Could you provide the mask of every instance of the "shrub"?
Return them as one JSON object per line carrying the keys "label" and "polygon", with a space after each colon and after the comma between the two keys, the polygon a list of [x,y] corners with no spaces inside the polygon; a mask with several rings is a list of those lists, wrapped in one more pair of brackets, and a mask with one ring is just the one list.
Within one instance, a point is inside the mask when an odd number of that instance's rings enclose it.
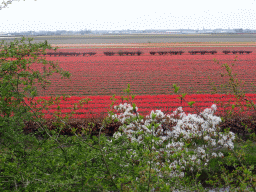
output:
{"label": "shrub", "polygon": [[87,54],[91,56],[96,54],[96,52],[88,52]]}
{"label": "shrub", "polygon": [[119,56],[123,56],[124,54],[124,52],[122,51],[118,51]]}
{"label": "shrub", "polygon": [[223,53],[226,54],[230,53],[232,51],[227,50],[223,50]]}
{"label": "shrub", "polygon": [[209,53],[213,54],[217,54],[217,51],[213,50],[215,51],[209,51]]}
{"label": "shrub", "polygon": [[158,51],[158,54],[161,55],[165,55],[169,52],[163,51]]}
{"label": "shrub", "polygon": [[253,52],[251,51],[245,51],[245,53],[249,54]]}
{"label": "shrub", "polygon": [[111,56],[115,54],[114,52],[104,52],[104,55],[109,56]]}
{"label": "shrub", "polygon": [[124,52],[123,53],[128,56],[130,53],[131,52],[126,51]]}
{"label": "shrub", "polygon": [[144,53],[140,51],[138,51],[135,53],[139,56]]}
{"label": "shrub", "polygon": [[239,54],[243,54],[244,52],[245,51],[241,50],[237,52],[239,52]]}
{"label": "shrub", "polygon": [[[35,44],[31,44],[32,39],[28,38],[29,44],[24,43],[25,39],[23,37],[20,41],[16,40],[9,45],[5,44],[3,40],[0,45],[2,49],[0,53],[0,83],[0,131],[2,142],[4,139],[4,142],[0,144],[15,151],[14,155],[19,158],[23,153],[27,142],[31,142],[34,138],[32,135],[26,136],[22,135],[22,130],[25,121],[33,120],[38,123],[41,121],[35,117],[39,114],[35,107],[34,109],[29,106],[34,106],[33,102],[29,105],[25,102],[24,97],[29,98],[31,102],[37,94],[36,83],[40,83],[42,88],[47,88],[45,87],[51,83],[46,79],[54,73],[58,73],[63,77],[70,77],[70,73],[59,68],[58,64],[51,61],[48,61],[38,55],[44,54],[46,49],[53,49],[47,42]],[[35,63],[37,64],[41,63],[42,65],[43,72],[31,70],[28,66]],[[54,50],[56,54],[56,47]],[[9,58],[13,58],[10,61]]]}

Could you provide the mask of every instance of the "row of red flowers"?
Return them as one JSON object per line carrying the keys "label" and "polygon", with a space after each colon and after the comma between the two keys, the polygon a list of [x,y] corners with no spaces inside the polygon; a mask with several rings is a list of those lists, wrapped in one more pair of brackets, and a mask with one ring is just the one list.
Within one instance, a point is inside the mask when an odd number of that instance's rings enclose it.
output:
{"label": "row of red flowers", "polygon": [[[214,94],[199,94],[197,95],[186,95],[185,101],[180,99],[181,95],[154,95],[135,96],[134,100],[133,100],[128,103],[135,103],[138,108],[138,112],[141,114],[146,115],[150,114],[151,110],[160,110],[165,113],[169,114],[175,110],[179,107],[183,107],[185,113],[196,113],[196,111],[193,107],[196,107],[196,109],[202,111],[206,108],[210,108],[213,103],[217,104],[218,109],[216,114],[223,114],[226,110],[230,110],[232,106],[225,107],[226,104],[236,104],[236,99],[234,95]],[[59,97],[58,102],[53,103],[48,109],[43,109],[41,112],[45,113],[45,118],[49,118],[53,117],[54,112],[58,112],[70,114],[73,110],[75,113],[73,118],[86,117],[98,117],[104,114],[106,117],[108,110],[112,110],[118,114],[116,110],[110,108],[110,104],[112,103],[111,96],[99,96],[83,97],[73,96],[69,98]],[[46,100],[57,99],[54,97],[35,97],[32,102],[37,103],[35,107],[42,107],[43,105],[42,99]],[[246,94],[246,97],[255,103],[256,103],[256,94]],[[127,101],[121,99],[121,96],[116,96],[116,100],[114,105],[118,105]],[[74,104],[78,104],[80,100],[84,100],[83,105],[77,105],[76,109],[74,109]],[[195,102],[191,108],[187,102],[192,101]],[[25,99],[28,105],[29,103],[30,105],[31,99]],[[241,103],[245,106],[246,102],[241,100]],[[244,107],[245,110],[250,108]],[[92,100],[88,100],[89,97]],[[234,111],[238,112],[236,109]]]}

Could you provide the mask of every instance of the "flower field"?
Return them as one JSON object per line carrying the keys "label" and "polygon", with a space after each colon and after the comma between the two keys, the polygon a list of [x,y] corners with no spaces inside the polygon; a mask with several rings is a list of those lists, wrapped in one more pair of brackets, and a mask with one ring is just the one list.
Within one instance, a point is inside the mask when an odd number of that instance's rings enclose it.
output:
{"label": "flower field", "polygon": [[[163,56],[157,55],[153,56],[149,54],[149,50],[141,50],[144,54],[140,56],[106,56],[100,53],[94,56],[80,57],[47,57],[48,60],[58,60],[60,67],[71,72],[72,76],[70,80],[59,80],[58,76],[53,76],[48,80],[52,81],[52,87],[44,91],[39,89],[39,95],[44,96],[59,95],[64,94],[80,96],[89,95],[121,95],[124,88],[130,83],[132,93],[138,95],[151,95],[168,94],[172,93],[172,84],[176,84],[180,87],[180,91],[190,94],[203,93],[211,93],[211,86],[209,78],[218,85],[223,84],[228,79],[222,78],[220,74],[226,72],[222,65],[223,63],[234,64],[235,55],[226,55],[220,52],[223,48],[219,48],[217,55],[191,55],[187,52],[194,48],[183,49],[184,55],[169,55]],[[246,82],[245,89],[245,93],[254,93],[253,87],[250,83],[255,83],[256,78],[255,63],[255,49],[254,52],[248,55],[239,55],[232,72],[237,73],[237,78]],[[214,57],[221,62],[218,64],[213,61]],[[256,48],[246,48],[251,50]],[[224,94],[228,90],[223,90]],[[80,50],[72,50],[78,52]]]}
{"label": "flower field", "polygon": [[[229,96],[222,95],[232,91],[225,88],[220,88],[218,94],[212,95],[213,91],[211,81],[217,86],[228,82],[227,76],[221,77],[221,73],[225,73],[225,69],[221,65],[225,63],[229,64],[233,63],[235,64],[232,68],[233,72],[237,74],[236,78],[245,82],[243,91],[249,94],[252,100],[256,99],[255,88],[251,84],[256,85],[256,74],[255,65],[256,51],[254,47],[183,47],[177,47],[175,48],[125,48],[119,49],[114,48],[90,49],[60,49],[56,52],[94,52],[98,53],[94,55],[66,56],[59,56],[57,57],[46,55],[47,60],[59,61],[59,66],[72,74],[70,80],[64,79],[60,79],[58,75],[54,75],[49,79],[52,83],[50,87],[44,90],[40,88],[38,90],[39,96],[47,98],[53,96],[65,94],[73,96],[65,101],[61,101],[60,106],[62,112],[71,112],[70,106],[82,98],[88,97],[92,100],[82,108],[76,110],[74,118],[82,118],[106,114],[112,101],[109,98],[114,94],[119,96],[115,104],[119,104],[121,101],[120,95],[124,94],[123,90],[127,88],[127,84],[131,84],[131,94],[137,95],[134,101],[138,107],[141,114],[147,114],[154,109],[160,109],[164,112],[171,112],[181,105],[185,112],[195,112],[186,102],[181,103],[174,93],[172,85],[175,84],[180,87],[180,93],[189,93],[186,97],[187,101],[196,101],[194,105],[202,109],[209,107],[215,102],[228,100]],[[120,55],[108,56],[103,53],[107,52],[130,51],[141,51],[143,54],[139,56],[135,55],[119,56]],[[153,51],[175,51],[184,51],[183,55],[169,55],[149,54]],[[189,53],[192,51],[198,51],[200,50],[217,51],[217,54],[193,55]],[[252,54],[232,54],[233,50],[239,50],[252,51]],[[56,106],[53,105],[51,110],[44,111],[49,114],[45,117],[51,117],[50,113],[56,110]],[[33,65],[32,69],[43,71],[42,65]],[[224,54],[222,50],[230,50],[231,54]],[[224,108],[218,107],[218,112],[221,112]],[[219,63],[213,61],[217,59]],[[237,57],[237,61],[233,60]]]}
{"label": "flower field", "polygon": [[[145,95],[135,96],[134,100],[131,101],[137,105],[139,114],[144,115],[144,116],[150,114],[151,110],[160,110],[166,114],[170,114],[179,107],[182,107],[184,112],[187,114],[190,113],[195,113],[196,110],[192,107],[189,106],[187,102],[188,102],[195,101],[194,107],[201,112],[206,108],[210,107],[215,103],[218,107],[216,115],[224,114],[224,111],[228,109],[229,111],[232,107],[225,107],[217,104],[218,102],[222,102],[224,106],[230,101],[235,105],[235,98],[233,95],[215,94],[193,94],[185,96],[186,102],[182,101],[179,97],[182,95]],[[75,112],[73,118],[79,119],[95,117],[106,116],[112,102],[110,98],[112,96],[90,96],[91,101],[89,101],[82,106],[78,106],[77,110],[73,110],[75,103],[78,104],[78,101],[89,97],[84,97],[72,96],[72,97],[64,99],[60,96],[60,102],[50,106],[49,108],[41,111],[46,114],[44,118],[53,118],[52,114],[57,111],[58,105],[63,115],[66,113],[70,114],[72,110]],[[256,94],[246,94],[247,97],[251,99],[255,103],[256,101]],[[116,96],[115,105],[119,105],[122,101],[121,96]],[[42,99],[50,100],[50,97],[36,97],[35,100]],[[118,110],[113,109],[114,113],[119,115],[121,113],[116,111]],[[43,105],[39,104],[36,106],[40,107]]]}

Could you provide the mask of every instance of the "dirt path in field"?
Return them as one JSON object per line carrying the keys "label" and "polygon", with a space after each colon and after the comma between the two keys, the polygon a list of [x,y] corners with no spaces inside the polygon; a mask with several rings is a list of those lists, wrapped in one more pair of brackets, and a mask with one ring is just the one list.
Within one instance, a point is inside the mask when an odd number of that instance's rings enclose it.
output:
{"label": "dirt path in field", "polygon": [[254,42],[238,42],[218,43],[207,43],[201,42],[203,43],[194,42],[196,43],[193,42],[189,43],[147,43],[135,44],[137,43],[129,44],[52,44],[51,43],[52,47],[67,48],[144,48],[163,47],[256,47],[256,43]]}

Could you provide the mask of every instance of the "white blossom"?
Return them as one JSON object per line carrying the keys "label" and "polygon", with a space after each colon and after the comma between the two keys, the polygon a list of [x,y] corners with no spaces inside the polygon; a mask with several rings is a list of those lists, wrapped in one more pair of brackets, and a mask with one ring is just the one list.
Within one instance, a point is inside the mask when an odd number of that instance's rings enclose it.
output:
{"label": "white blossom", "polygon": [[185,172],[181,172],[180,174],[180,178],[181,176],[183,178],[185,174],[183,173]]}
{"label": "white blossom", "polygon": [[220,157],[224,157],[223,153],[219,152],[218,156]]}
{"label": "white blossom", "polygon": [[218,155],[217,154],[213,152],[212,155],[213,157],[217,157]]}
{"label": "white blossom", "polygon": [[[210,108],[206,109],[198,115],[194,114],[190,114],[186,115],[183,111],[181,106],[170,115],[165,115],[161,110],[151,111],[150,115],[146,117],[145,123],[142,119],[141,121],[137,120],[126,125],[120,127],[132,142],[142,143],[144,138],[140,135],[136,140],[134,136],[139,132],[143,130],[143,134],[148,135],[154,134],[153,136],[159,135],[160,141],[156,141],[155,144],[162,145],[165,140],[169,141],[166,146],[162,146],[164,147],[158,150],[167,152],[167,157],[171,157],[173,155],[177,152],[183,150],[186,140],[189,140],[203,136],[203,139],[208,143],[209,147],[218,145],[232,149],[234,148],[233,140],[235,139],[235,134],[231,132],[227,133],[216,133],[217,126],[221,122],[221,118],[214,115],[217,109],[215,104]],[[198,146],[195,151],[197,155],[190,155],[188,156],[192,162],[189,161],[187,162],[182,158],[186,157],[183,153],[181,154],[182,160],[178,158],[178,161],[171,161],[167,158],[166,162],[169,163],[169,168],[174,169],[170,174],[171,177],[175,177],[177,176],[184,177],[184,172],[178,173],[176,169],[179,161],[182,170],[185,170],[185,166],[189,165],[195,166],[194,162],[198,163],[197,169],[201,170],[203,166],[207,166],[209,161],[209,154],[207,154],[204,148],[208,147],[207,145],[204,146]],[[124,111],[119,116],[113,115],[112,118],[117,118],[124,124],[128,118],[129,119],[137,116],[133,114],[133,107],[129,104],[125,103],[124,105],[120,104],[119,107],[115,106],[115,110],[116,109]],[[167,121],[171,121],[176,123],[176,126],[172,127],[172,131],[168,130],[164,132],[161,123]],[[150,131],[148,127],[152,121],[157,121],[152,119],[153,114],[156,114],[156,118],[158,119],[160,124],[156,133],[154,126]],[[114,134],[114,138],[117,138],[121,136],[121,132],[117,132]],[[216,153],[212,153],[211,157],[217,157]],[[218,155],[220,157],[225,157],[221,152]],[[201,159],[207,163],[201,164]],[[177,119],[172,118],[176,115],[178,115]],[[155,147],[151,148],[157,152],[158,152]],[[133,155],[137,155],[135,151],[133,151]],[[156,158],[160,158],[160,156],[156,154]],[[193,171],[193,167],[190,167],[190,170]],[[188,152],[187,147],[184,151]],[[159,161],[156,165],[160,165]],[[138,110],[137,106],[135,110]],[[202,130],[199,129],[201,126]],[[154,142],[154,139],[151,141]],[[164,150],[165,147],[167,150]],[[196,146],[195,144],[192,145]]]}

